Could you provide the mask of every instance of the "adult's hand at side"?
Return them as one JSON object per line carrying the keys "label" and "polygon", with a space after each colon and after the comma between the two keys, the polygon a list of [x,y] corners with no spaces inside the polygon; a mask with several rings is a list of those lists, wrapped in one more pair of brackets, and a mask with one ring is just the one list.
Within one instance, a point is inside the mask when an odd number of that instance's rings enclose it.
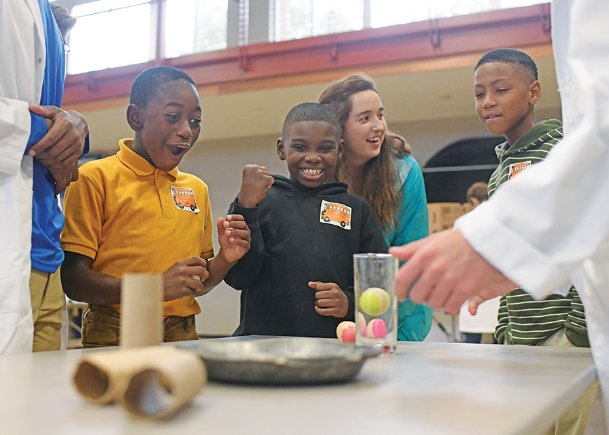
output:
{"label": "adult's hand at side", "polygon": [[46,106],[30,105],[31,112],[44,117],[47,122],[48,130],[44,137],[30,148],[29,155],[33,156],[46,166],[55,181],[55,194],[61,193],[70,183],[78,179],[78,159],[82,154],[86,137],[88,133],[88,128],[85,118],[79,113],[75,111],[65,111],[54,106]]}
{"label": "adult's hand at side", "polygon": [[398,298],[402,300],[409,296],[414,302],[427,304],[434,308],[442,308],[450,314],[457,314],[463,302],[471,296],[482,293],[487,299],[507,293],[517,286],[477,253],[465,239],[459,229],[450,229],[401,247],[390,248],[389,252],[406,263],[401,267],[396,278],[395,289]]}
{"label": "adult's hand at side", "polygon": [[71,166],[82,154],[84,147],[85,140],[88,134],[88,126],[86,120],[80,113],[73,110],[66,111],[54,106],[46,106],[30,105],[30,111],[51,121],[49,129],[43,138],[31,147],[28,153],[42,161],[47,166],[61,164],[68,164]]}
{"label": "adult's hand at side", "polygon": [[55,180],[55,193],[56,195],[64,191],[70,183],[76,181],[79,176],[79,171],[77,162],[78,161],[74,162],[72,167],[66,164],[52,165],[46,167]]}

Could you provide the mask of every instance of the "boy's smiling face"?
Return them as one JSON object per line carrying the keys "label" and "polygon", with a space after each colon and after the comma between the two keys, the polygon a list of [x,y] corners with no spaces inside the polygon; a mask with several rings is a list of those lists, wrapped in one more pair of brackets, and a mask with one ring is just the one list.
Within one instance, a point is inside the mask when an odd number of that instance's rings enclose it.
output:
{"label": "boy's smiling face", "polygon": [[335,180],[335,170],[338,159],[342,153],[341,132],[336,126],[325,121],[297,121],[287,126],[284,132],[284,137],[279,139],[277,145],[277,151],[280,159],[286,160],[291,179],[298,182],[306,187],[313,188]]}
{"label": "boy's smiling face", "polygon": [[132,149],[156,167],[164,171],[168,171],[176,167],[186,153],[195,143],[200,133],[201,127],[201,109],[197,90],[192,84],[182,80],[176,80],[165,83],[143,109],[132,104],[128,107],[127,116],[130,126],[135,130],[136,136]]}
{"label": "boy's smiling face", "polygon": [[503,135],[507,140],[511,145],[535,125],[533,107],[540,97],[540,86],[538,81],[532,79],[531,75],[524,69],[513,64],[500,62],[491,62],[480,65],[476,70],[474,86],[475,106],[478,117],[489,132],[498,135]]}

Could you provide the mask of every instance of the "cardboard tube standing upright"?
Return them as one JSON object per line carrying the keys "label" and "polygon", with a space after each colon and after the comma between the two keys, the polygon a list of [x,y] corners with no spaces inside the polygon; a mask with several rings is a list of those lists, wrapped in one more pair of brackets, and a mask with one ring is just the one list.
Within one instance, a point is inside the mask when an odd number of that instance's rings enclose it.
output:
{"label": "cardboard tube standing upright", "polygon": [[163,289],[163,278],[161,274],[141,274],[129,273],[122,276],[121,299],[120,335],[120,347],[129,348],[159,345],[163,340],[163,324],[162,311]]}

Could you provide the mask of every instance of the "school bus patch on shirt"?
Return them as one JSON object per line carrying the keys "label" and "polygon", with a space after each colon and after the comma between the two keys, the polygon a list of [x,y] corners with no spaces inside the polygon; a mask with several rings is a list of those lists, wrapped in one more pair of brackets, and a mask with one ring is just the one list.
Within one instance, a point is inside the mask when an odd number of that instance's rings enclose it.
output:
{"label": "school bus patch on shirt", "polygon": [[338,226],[346,230],[351,230],[351,220],[352,208],[343,204],[322,200],[320,211],[320,222],[323,223]]}
{"label": "school bus patch on shirt", "polygon": [[523,161],[525,162],[520,162],[512,164],[509,166],[509,170],[508,179],[510,179],[514,176],[523,171],[530,166],[531,166],[532,162],[530,161]]}
{"label": "school bus patch on shirt", "polygon": [[179,187],[171,186],[171,193],[176,206],[178,209],[192,212],[196,214],[200,211],[197,204],[196,199],[194,192],[191,188],[185,187]]}

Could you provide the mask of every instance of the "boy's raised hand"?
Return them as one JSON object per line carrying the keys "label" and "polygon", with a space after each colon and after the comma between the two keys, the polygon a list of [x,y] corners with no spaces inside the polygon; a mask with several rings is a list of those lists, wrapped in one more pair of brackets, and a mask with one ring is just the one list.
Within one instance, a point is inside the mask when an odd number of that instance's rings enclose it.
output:
{"label": "boy's raised hand", "polygon": [[265,166],[260,166],[252,164],[245,166],[242,172],[242,182],[238,198],[239,205],[246,208],[252,208],[257,206],[265,196],[267,191],[270,189],[274,181],[273,177],[270,174]]}
{"label": "boy's raised hand", "polygon": [[331,316],[339,318],[342,318],[346,316],[348,312],[348,299],[346,295],[336,283],[327,283],[315,281],[312,281],[307,284],[316,291],[315,297],[316,299],[315,310],[319,315],[326,316]]}
{"label": "boy's raised hand", "polygon": [[172,300],[188,296],[196,296],[198,292],[202,291],[203,287],[203,283],[209,275],[206,267],[207,261],[200,257],[194,257],[183,260],[177,262],[163,273],[164,287],[164,292],[163,296],[165,301]]}
{"label": "boy's raised hand", "polygon": [[231,214],[223,218],[219,218],[217,222],[218,232],[218,241],[221,249],[219,255],[222,255],[227,262],[231,263],[236,262],[246,254],[250,247],[251,235],[249,228],[242,215],[236,214]]}

